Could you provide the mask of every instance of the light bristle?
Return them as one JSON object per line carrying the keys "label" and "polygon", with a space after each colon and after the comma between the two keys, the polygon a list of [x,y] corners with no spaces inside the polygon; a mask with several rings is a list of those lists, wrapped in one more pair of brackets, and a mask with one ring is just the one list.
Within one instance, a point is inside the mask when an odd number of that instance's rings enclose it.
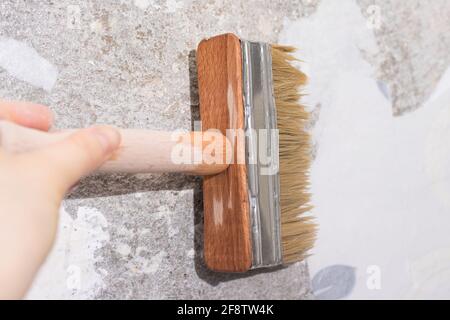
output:
{"label": "light bristle", "polygon": [[302,260],[307,256],[315,241],[316,225],[311,217],[304,215],[312,208],[310,204],[309,184],[310,150],[311,145],[309,133],[304,128],[309,118],[309,114],[299,102],[301,95],[298,88],[305,85],[307,80],[306,75],[291,65],[291,61],[296,60],[291,54],[296,49],[292,47],[275,45],[272,48],[272,67],[274,86],[275,103],[277,111],[277,124],[279,131],[280,183],[281,230],[282,236],[283,263],[291,263]]}

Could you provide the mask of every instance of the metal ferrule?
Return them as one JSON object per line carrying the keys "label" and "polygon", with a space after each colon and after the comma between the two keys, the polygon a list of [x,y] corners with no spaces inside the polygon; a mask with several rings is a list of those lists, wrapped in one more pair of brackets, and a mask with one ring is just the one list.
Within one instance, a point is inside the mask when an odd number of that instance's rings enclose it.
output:
{"label": "metal ferrule", "polygon": [[252,234],[253,261],[252,268],[268,267],[282,264],[282,256],[279,195],[280,197],[279,164],[278,135],[272,73],[272,61],[270,44],[241,40],[243,71],[244,110],[245,117],[247,174],[249,190],[250,216],[252,223],[251,236]]}

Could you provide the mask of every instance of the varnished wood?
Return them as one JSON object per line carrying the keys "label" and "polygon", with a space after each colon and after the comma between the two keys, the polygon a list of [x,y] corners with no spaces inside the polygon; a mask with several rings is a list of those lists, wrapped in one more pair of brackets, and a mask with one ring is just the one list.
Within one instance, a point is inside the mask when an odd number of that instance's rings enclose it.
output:
{"label": "varnished wood", "polygon": [[[249,209],[246,170],[245,164],[232,163],[226,171],[213,176],[205,177],[203,184],[204,216],[204,257],[207,265],[211,270],[227,272],[245,272],[251,267],[252,261]],[[244,116],[242,88],[242,61],[240,43],[239,39],[230,33],[201,41],[198,47],[197,57],[200,104],[200,110],[203,129],[217,128],[225,135],[227,129],[244,129]],[[234,161],[237,161],[237,145],[234,145]]]}

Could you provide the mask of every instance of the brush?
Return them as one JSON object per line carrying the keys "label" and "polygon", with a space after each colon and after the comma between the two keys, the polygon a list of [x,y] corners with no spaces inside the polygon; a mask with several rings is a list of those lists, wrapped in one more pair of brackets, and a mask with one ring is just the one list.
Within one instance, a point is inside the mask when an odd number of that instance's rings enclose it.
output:
{"label": "brush", "polygon": [[[186,133],[143,130],[121,129],[122,141],[120,148],[98,171],[105,172],[147,173],[156,172],[178,172],[203,176],[204,230],[204,261],[211,270],[222,272],[242,272],[258,268],[289,264],[304,259],[314,244],[316,225],[308,213],[311,209],[308,188],[308,171],[310,163],[310,138],[305,128],[309,114],[299,102],[301,95],[299,90],[306,82],[306,76],[293,65],[294,60],[292,47],[243,40],[232,34],[224,34],[200,41],[197,51],[197,58],[200,110],[203,131]],[[59,141],[70,134],[71,130],[55,133],[48,133],[22,127],[6,122],[0,122],[0,147],[5,151],[17,153],[29,151]]]}

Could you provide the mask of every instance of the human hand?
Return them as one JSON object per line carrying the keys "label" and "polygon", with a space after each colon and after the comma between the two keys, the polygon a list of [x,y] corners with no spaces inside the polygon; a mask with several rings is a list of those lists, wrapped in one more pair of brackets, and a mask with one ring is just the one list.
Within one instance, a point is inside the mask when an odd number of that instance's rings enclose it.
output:
{"label": "human hand", "polygon": [[[59,207],[67,191],[83,177],[97,168],[110,157],[120,144],[120,134],[116,129],[104,126],[97,126],[74,132],[62,141],[34,151],[20,154],[10,154],[0,149],[0,299],[11,299],[20,298],[24,296],[40,266],[44,261],[52,246],[57,228]],[[7,120],[23,126],[46,131],[51,127],[53,119],[52,114],[46,106],[28,103],[0,101],[0,119]]]}

